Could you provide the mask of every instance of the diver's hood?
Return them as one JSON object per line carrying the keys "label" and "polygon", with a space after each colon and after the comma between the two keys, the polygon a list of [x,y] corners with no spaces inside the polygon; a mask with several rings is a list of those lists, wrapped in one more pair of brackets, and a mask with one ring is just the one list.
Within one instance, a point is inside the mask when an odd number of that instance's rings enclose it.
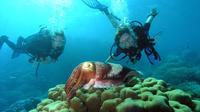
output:
{"label": "diver's hood", "polygon": [[57,48],[64,47],[66,43],[66,41],[65,36],[63,31],[59,31],[61,32],[55,32],[53,37],[52,40],[52,44],[53,48]]}
{"label": "diver's hood", "polygon": [[129,49],[131,47],[137,47],[137,39],[135,33],[131,27],[130,24],[126,24],[128,23],[120,25],[120,27],[118,29],[116,36],[115,41],[119,48],[120,47],[122,49]]}

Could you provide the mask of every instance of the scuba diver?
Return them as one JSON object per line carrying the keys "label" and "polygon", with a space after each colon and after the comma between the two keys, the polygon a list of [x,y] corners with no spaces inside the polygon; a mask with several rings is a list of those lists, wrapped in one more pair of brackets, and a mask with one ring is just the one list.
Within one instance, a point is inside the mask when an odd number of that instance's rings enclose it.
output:
{"label": "scuba diver", "polygon": [[29,63],[38,62],[38,65],[36,69],[36,75],[37,77],[37,73],[39,66],[39,65],[41,62],[45,63],[56,62],[58,58],[63,52],[65,45],[66,41],[65,36],[63,31],[51,31],[45,27],[44,27],[40,29],[40,31],[27,37],[28,38],[24,38],[20,36],[17,40],[17,42],[16,44],[9,40],[7,35],[0,36],[0,49],[4,43],[8,45],[8,47],[12,49],[13,51],[12,58],[16,58],[17,57],[21,54],[26,54],[30,56]]}
{"label": "scuba diver", "polygon": [[[155,49],[154,47],[155,43],[155,39],[151,38],[149,34],[149,30],[152,22],[158,13],[156,9],[152,9],[151,13],[149,14],[147,19],[144,25],[138,21],[125,21],[121,24],[119,24],[121,20],[122,19],[120,19],[111,13],[109,12],[108,7],[100,3],[99,1],[95,0],[82,0],[85,4],[91,8],[100,10],[102,12],[107,16],[113,26],[113,27],[117,29],[117,32],[115,38],[115,42],[112,46],[110,51],[110,55],[106,61],[107,62],[111,61],[112,60],[119,61],[127,57],[128,56],[131,62],[134,63],[135,63],[141,59],[141,53],[144,49],[145,54],[146,54],[148,59],[151,64],[153,64],[157,61],[160,61],[161,59],[158,53]],[[122,53],[125,54],[124,56],[119,59],[117,59]],[[116,47],[116,50],[113,54],[113,48]]]}

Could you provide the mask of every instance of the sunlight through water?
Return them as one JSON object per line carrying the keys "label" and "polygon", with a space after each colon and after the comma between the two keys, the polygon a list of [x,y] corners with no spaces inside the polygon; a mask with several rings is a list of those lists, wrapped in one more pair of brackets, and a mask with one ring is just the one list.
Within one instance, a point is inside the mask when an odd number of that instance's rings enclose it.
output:
{"label": "sunlight through water", "polygon": [[71,6],[73,2],[73,0],[33,0],[33,4],[34,3],[39,6],[44,7],[49,7],[53,12],[49,18],[48,21],[47,26],[50,26],[50,29],[53,30],[58,30],[65,29],[66,23],[66,14],[67,8],[68,10]]}

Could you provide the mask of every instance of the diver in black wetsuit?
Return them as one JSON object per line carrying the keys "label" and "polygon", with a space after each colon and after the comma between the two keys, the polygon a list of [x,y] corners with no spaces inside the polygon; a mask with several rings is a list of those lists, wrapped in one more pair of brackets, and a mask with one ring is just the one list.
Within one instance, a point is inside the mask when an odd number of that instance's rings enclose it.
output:
{"label": "diver in black wetsuit", "polygon": [[41,30],[39,32],[29,36],[27,38],[19,37],[16,44],[12,42],[8,39],[8,36],[4,35],[0,37],[0,49],[4,43],[8,45],[13,51],[12,58],[15,58],[19,56],[19,54],[27,54],[32,57],[29,60],[29,62],[33,63],[34,61],[37,62],[55,62],[58,58],[63,52],[64,48],[66,42],[64,33],[63,31],[59,31],[53,32],[49,30],[46,28],[41,28]]}
{"label": "diver in black wetsuit", "polygon": [[[146,21],[146,22],[144,25],[137,21],[130,21],[119,24],[119,23],[121,20],[111,13],[109,12],[108,7],[102,4],[97,0],[82,0],[85,4],[91,8],[100,10],[102,12],[107,16],[111,23],[112,23],[113,27],[117,29],[117,32],[115,38],[115,42],[112,47],[110,53],[110,55],[106,61],[107,62],[111,60],[111,59],[116,60],[121,60],[128,56],[131,62],[135,63],[136,61],[141,59],[141,54],[142,50],[144,50],[150,63],[154,65],[154,61],[160,61],[161,59],[154,47],[155,43],[153,38],[150,38],[149,34],[149,30],[151,25],[151,23],[155,17],[158,13],[156,9],[152,9],[152,10]],[[115,59],[122,53],[123,53],[126,55],[119,59]],[[115,45],[117,48],[115,52],[113,53],[112,54],[112,50]]]}
{"label": "diver in black wetsuit", "polygon": [[155,43],[154,42],[155,40],[149,36],[149,31],[151,24],[151,23],[155,17],[158,13],[157,13],[156,9],[153,9],[147,19],[144,25],[137,21],[133,21],[125,23],[119,26],[118,29],[117,33],[115,37],[115,44],[113,44],[117,46],[115,53],[111,54],[111,57],[109,58],[113,58],[118,56],[122,53],[126,54],[125,55],[122,59],[128,56],[131,62],[135,63],[136,61],[141,59],[141,51],[144,50],[150,63],[153,64],[154,62],[154,60],[156,60],[160,61],[161,59],[154,47]]}

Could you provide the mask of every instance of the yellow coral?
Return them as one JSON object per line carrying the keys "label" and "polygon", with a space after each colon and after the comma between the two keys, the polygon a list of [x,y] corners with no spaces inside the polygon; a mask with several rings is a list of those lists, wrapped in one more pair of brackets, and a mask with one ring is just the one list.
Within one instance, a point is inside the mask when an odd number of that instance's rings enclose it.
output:
{"label": "yellow coral", "polygon": [[153,78],[148,78],[143,81],[144,82],[140,81],[132,87],[127,87],[123,86],[111,88],[107,88],[106,90],[100,89],[96,89],[92,88],[88,90],[81,88],[76,91],[76,95],[71,99],[69,103],[66,100],[66,95],[64,91],[64,85],[57,85],[56,87],[49,89],[48,94],[49,99],[46,99],[37,105],[37,108],[30,111],[31,112],[131,112],[137,111],[142,112],[154,112],[158,111],[167,112],[173,112],[174,109],[177,112],[200,112],[200,100],[192,100],[192,96],[181,90],[169,90],[166,83],[164,81]]}
{"label": "yellow coral", "polygon": [[51,88],[48,90],[48,98],[54,100],[58,100],[65,101],[66,99],[66,93],[64,91],[64,87],[65,85],[64,84],[60,84],[60,85],[55,86],[57,87]]}

